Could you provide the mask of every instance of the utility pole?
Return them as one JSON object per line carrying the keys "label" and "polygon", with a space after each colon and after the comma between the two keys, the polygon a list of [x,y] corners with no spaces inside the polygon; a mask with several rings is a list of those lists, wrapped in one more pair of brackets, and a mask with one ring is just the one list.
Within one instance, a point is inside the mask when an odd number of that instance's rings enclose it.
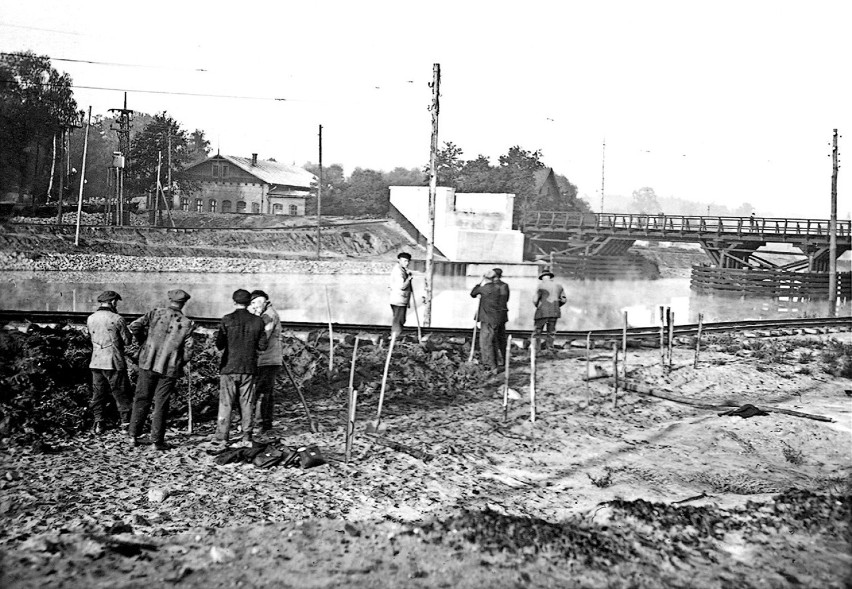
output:
{"label": "utility pole", "polygon": [[89,105],[88,116],[85,131],[80,180],[77,214],[76,230],[75,237],[75,246],[79,246],[79,238],[81,219],[83,196],[83,192],[85,181],[87,151],[88,137],[91,120],[91,115],[92,107]]}
{"label": "utility pole", "polygon": [[[127,94],[125,91],[124,98],[123,108],[117,109],[109,109],[110,112],[118,112],[117,119],[118,127],[111,126],[110,129],[117,132],[119,143],[119,151],[123,159],[124,166],[129,165],[130,143],[130,134],[133,111],[127,108]],[[125,218],[124,187],[124,167],[120,168],[116,167],[116,188],[117,200],[115,209],[117,213],[117,225],[124,225]]]}
{"label": "utility pole", "polygon": [[82,128],[83,124],[83,118],[85,114],[83,111],[78,111],[74,119],[70,119],[64,122],[62,126],[62,139],[59,158],[61,163],[64,154],[65,163],[64,168],[64,173],[61,173],[59,179],[59,196],[57,211],[57,224],[62,223],[64,191],[67,182],[69,192],[71,181],[70,176],[71,172],[70,159],[70,134],[72,129],[77,128]]}
{"label": "utility pole", "polygon": [[319,164],[319,178],[317,194],[318,198],[317,203],[317,251],[316,256],[318,261],[320,259],[321,251],[321,210],[322,188],[323,179],[322,156],[322,125],[319,125],[318,140]]}
{"label": "utility pole", "polygon": [[429,227],[426,260],[426,297],[423,323],[424,327],[430,327],[432,306],[434,273],[434,266],[433,262],[434,254],[437,178],[438,126],[440,89],[440,63],[433,64],[432,101],[430,108],[432,115],[432,127],[430,151],[430,178],[428,207]]}
{"label": "utility pole", "polygon": [[[171,205],[175,207],[174,195],[173,197],[172,177],[171,154],[172,147],[171,140],[171,131],[169,127],[168,131],[167,146],[168,151],[167,154],[167,178],[169,193],[169,201],[171,201]],[[164,197],[164,202],[167,202],[165,196]]]}
{"label": "utility pole", "polygon": [[836,312],[837,290],[837,181],[839,165],[838,158],[838,129],[833,130],[832,168],[831,191],[831,208],[829,230],[830,237],[829,250],[829,304],[828,313],[830,317],[834,317]]}
{"label": "utility pole", "polygon": [[600,212],[603,213],[604,211],[604,199],[605,177],[605,139],[604,137],[602,148],[602,173],[601,192],[600,201],[601,203],[600,208]]}

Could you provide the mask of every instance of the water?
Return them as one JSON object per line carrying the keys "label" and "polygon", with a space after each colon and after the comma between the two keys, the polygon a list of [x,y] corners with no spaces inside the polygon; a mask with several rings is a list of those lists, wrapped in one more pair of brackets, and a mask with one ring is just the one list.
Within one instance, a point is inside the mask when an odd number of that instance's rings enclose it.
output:
{"label": "water", "polygon": [[[214,273],[24,272],[2,272],[0,282],[4,295],[0,300],[0,310],[93,311],[98,305],[95,298],[105,289],[115,290],[123,296],[118,310],[129,313],[141,313],[166,303],[166,291],[180,287],[193,295],[184,310],[191,316],[218,317],[232,311],[231,293],[238,288],[266,290],[284,321],[327,322],[329,308],[334,323],[390,324],[386,276],[380,275],[256,274]],[[559,330],[584,330],[622,327],[622,311],[627,311],[630,326],[659,325],[659,305],[672,307],[677,324],[696,323],[698,313],[703,313],[706,322],[752,319],[783,318],[827,315],[826,302],[797,303],[700,295],[690,291],[688,277],[653,281],[586,281],[558,280],[566,289],[568,299],[558,325]],[[432,326],[472,328],[477,301],[469,296],[477,278],[435,276],[432,316]],[[531,301],[538,279],[506,277],[511,290],[508,329],[531,329],[534,309]],[[421,318],[424,310],[422,300],[425,290],[422,274],[413,281]],[[413,309],[409,309],[407,325],[416,325]],[[839,313],[849,316],[849,302],[839,307]]]}

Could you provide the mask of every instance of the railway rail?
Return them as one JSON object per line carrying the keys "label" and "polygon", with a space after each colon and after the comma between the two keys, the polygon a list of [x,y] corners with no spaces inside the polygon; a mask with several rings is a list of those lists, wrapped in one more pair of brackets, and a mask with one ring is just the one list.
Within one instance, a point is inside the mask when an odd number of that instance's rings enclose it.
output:
{"label": "railway rail", "polygon": [[[703,334],[738,332],[751,332],[758,336],[795,335],[803,330],[829,330],[852,331],[852,317],[822,317],[816,318],[765,319],[703,323],[702,330]],[[74,324],[84,324],[91,312],[68,312],[0,310],[0,325],[15,323],[55,324],[59,323]],[[622,337],[622,328],[577,331],[559,331],[556,336],[560,339],[584,339],[588,336],[594,341],[607,340]],[[363,333],[385,334],[390,331],[389,325],[332,323],[335,332],[352,334]],[[328,329],[328,322],[294,322],[282,321],[282,329],[297,332],[323,331]],[[468,337],[472,329],[440,327],[422,328],[423,334],[433,334],[451,337]],[[648,339],[659,338],[660,326],[627,328],[628,339]],[[698,324],[681,324],[674,327],[674,336],[695,336],[698,330]],[[221,318],[191,317],[200,326],[213,329],[218,327]],[[514,337],[528,337],[531,330],[506,330]],[[136,319],[140,314],[121,314],[129,321]],[[407,326],[407,333],[416,333],[416,326]]]}

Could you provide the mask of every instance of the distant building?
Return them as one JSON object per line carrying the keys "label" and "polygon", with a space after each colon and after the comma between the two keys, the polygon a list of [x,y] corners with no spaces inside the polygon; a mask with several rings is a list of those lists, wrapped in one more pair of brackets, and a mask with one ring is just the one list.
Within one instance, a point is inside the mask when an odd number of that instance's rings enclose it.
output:
{"label": "distant building", "polygon": [[559,187],[553,169],[549,167],[538,169],[533,172],[534,184],[536,195],[552,202],[558,201],[561,195]]}
{"label": "distant building", "polygon": [[258,213],[297,216],[304,216],[306,199],[310,197],[311,184],[317,179],[314,175],[299,167],[268,160],[257,160],[257,153],[248,158],[218,154],[188,167],[186,171],[188,176],[200,184],[200,189],[191,194],[175,194],[173,204],[176,209],[210,213]]}

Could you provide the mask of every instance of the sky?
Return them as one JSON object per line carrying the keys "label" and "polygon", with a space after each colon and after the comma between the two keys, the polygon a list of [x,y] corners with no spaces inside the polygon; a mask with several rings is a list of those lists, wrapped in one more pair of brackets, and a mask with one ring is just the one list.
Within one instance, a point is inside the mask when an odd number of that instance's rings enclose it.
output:
{"label": "sky", "polygon": [[[323,164],[341,163],[348,175],[356,167],[380,169],[423,167],[429,160],[433,63],[441,65],[439,142],[453,141],[470,160],[483,153],[494,162],[513,145],[543,152],[543,161],[577,185],[580,194],[598,211],[602,194],[629,196],[634,190],[651,186],[660,197],[675,197],[733,207],[750,202],[759,215],[824,218],[830,215],[832,130],[838,128],[841,163],[852,136],[852,3],[845,1],[583,1],[526,2],[435,0],[424,4],[387,1],[247,2],[150,1],[138,4],[94,1],[0,0],[0,52],[28,50],[54,58],[54,66],[72,76],[78,105],[99,114],[120,106],[128,89],[128,108],[153,114],[165,110],[187,129],[203,129],[215,149],[229,155],[267,157],[299,165],[318,161],[318,127],[323,125]],[[852,181],[841,166],[838,181],[838,210],[841,219],[852,216]],[[180,93],[241,97],[186,96]]]}

